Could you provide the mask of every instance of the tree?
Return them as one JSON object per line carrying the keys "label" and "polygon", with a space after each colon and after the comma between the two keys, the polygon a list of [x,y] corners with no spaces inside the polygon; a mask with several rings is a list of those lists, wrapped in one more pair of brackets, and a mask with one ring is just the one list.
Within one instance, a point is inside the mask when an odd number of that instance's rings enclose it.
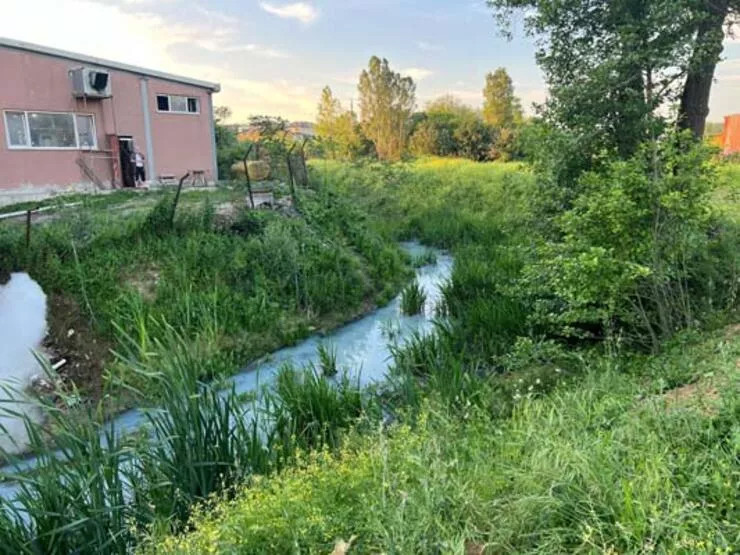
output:
{"label": "tree", "polygon": [[217,163],[219,178],[224,179],[231,177],[231,168],[233,163],[239,159],[242,155],[244,148],[237,140],[236,134],[227,126],[223,125],[223,121],[231,116],[231,109],[225,106],[221,106],[214,109],[215,122],[214,120]]}
{"label": "tree", "polygon": [[368,68],[361,73],[359,85],[361,125],[364,132],[374,143],[379,158],[386,160],[398,160],[402,155],[407,143],[410,130],[411,117],[415,106],[415,85],[411,77],[403,77],[398,73],[391,70],[387,60],[373,56],[370,60]]}
{"label": "tree", "polygon": [[354,157],[362,145],[362,139],[358,131],[356,119],[354,113],[343,110],[340,101],[334,97],[331,90],[328,86],[323,89],[319,105],[316,126],[317,137],[324,142],[331,158],[341,158],[346,159]]}
{"label": "tree", "polygon": [[434,122],[427,119],[418,124],[411,137],[409,146],[411,153],[417,156],[436,155],[440,155],[439,132]]}
{"label": "tree", "polygon": [[278,139],[283,140],[287,134],[288,121],[280,117],[269,116],[265,115],[257,115],[249,118],[249,126],[255,130],[259,139],[270,140]]}
{"label": "tree", "polygon": [[483,118],[486,123],[499,129],[511,129],[520,123],[523,117],[520,100],[515,96],[513,83],[505,68],[498,68],[495,72],[487,74],[485,87],[483,92],[484,98]]}
{"label": "tree", "polygon": [[458,151],[459,155],[476,161],[484,161],[488,158],[493,142],[493,130],[477,117],[475,118],[465,118],[459,125],[454,133],[454,137],[458,145]]}
{"label": "tree", "polygon": [[465,120],[479,119],[479,114],[473,109],[452,95],[445,95],[430,102],[426,108],[426,114],[429,121],[436,128],[437,136],[437,148],[435,154],[441,156],[460,156],[460,146],[455,136],[456,131]]}
{"label": "tree", "polygon": [[231,118],[232,114],[232,110],[227,106],[216,106],[214,109],[214,115],[217,122],[221,123]]}
{"label": "tree", "polygon": [[552,97],[547,106],[551,120],[579,134],[592,151],[614,147],[622,158],[631,156],[642,141],[656,134],[656,126],[666,122],[658,109],[680,101],[678,124],[700,137],[703,133],[713,75],[722,50],[723,26],[737,16],[740,0],[487,0],[506,30],[506,25],[513,9],[526,9],[526,28],[538,41],[537,58],[546,75]]}
{"label": "tree", "polygon": [[730,29],[740,16],[740,0],[706,0],[697,5],[698,9],[695,18],[694,48],[681,97],[678,118],[679,128],[691,130],[695,137],[703,138],[709,110],[709,100],[716,67],[721,57],[725,35],[725,28]]}

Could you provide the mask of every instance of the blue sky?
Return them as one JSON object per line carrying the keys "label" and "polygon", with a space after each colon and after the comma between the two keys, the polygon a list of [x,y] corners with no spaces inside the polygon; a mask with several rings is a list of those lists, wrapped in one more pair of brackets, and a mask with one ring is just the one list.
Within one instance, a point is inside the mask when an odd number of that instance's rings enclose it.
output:
{"label": "blue sky", "polygon": [[[210,0],[28,0],[14,3],[0,20],[0,35],[223,83],[223,92],[216,97],[216,104],[229,105],[234,112],[234,121],[245,120],[250,114],[267,113],[294,119],[313,119],[320,90],[328,84],[346,106],[356,95],[357,76],[372,54],[388,58],[394,68],[415,78],[419,105],[447,92],[474,106],[479,106],[485,73],[501,66],[506,67],[526,108],[546,97],[546,89],[534,59],[534,47],[520,29],[511,43],[498,35],[495,23],[482,0]],[[718,120],[725,113],[740,112],[740,41],[727,41],[725,54],[728,59],[720,65],[712,101],[711,119]]]}

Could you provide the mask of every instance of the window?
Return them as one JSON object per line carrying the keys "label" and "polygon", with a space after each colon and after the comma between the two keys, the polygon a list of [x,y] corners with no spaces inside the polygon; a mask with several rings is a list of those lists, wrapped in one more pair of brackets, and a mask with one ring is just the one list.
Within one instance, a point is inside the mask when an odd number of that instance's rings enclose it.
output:
{"label": "window", "polygon": [[8,136],[8,147],[19,147],[26,146],[28,142],[27,139],[25,119],[25,113],[21,112],[6,112],[5,117],[7,134]]}
{"label": "window", "polygon": [[157,109],[161,112],[184,113],[199,114],[199,98],[174,95],[157,95]]}
{"label": "window", "polygon": [[158,111],[162,111],[165,112],[169,111],[169,96],[163,95],[158,95],[157,98],[157,106]]}
{"label": "window", "polygon": [[67,113],[37,112],[23,112],[7,111],[5,115],[5,119],[7,138],[9,148],[54,149],[91,149],[96,148],[96,137],[94,117],[90,115]]}
{"label": "window", "polygon": [[76,142],[74,118],[73,114],[62,114],[40,113],[32,112],[27,114],[28,125],[31,147],[40,148],[73,148],[77,146]]}
{"label": "window", "polygon": [[90,149],[94,148],[96,143],[95,136],[94,120],[92,115],[76,115],[78,144],[80,149]]}

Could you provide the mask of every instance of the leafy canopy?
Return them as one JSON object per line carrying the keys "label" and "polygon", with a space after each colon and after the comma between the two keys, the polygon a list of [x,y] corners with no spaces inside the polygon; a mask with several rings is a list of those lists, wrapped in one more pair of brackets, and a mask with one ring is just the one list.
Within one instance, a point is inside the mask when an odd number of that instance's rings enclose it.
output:
{"label": "leafy canopy", "polygon": [[360,76],[359,85],[361,123],[363,131],[374,143],[378,157],[385,160],[397,160],[401,158],[407,144],[412,114],[416,103],[416,87],[411,77],[403,77],[391,69],[388,60],[373,56],[369,62],[368,69],[364,70]]}

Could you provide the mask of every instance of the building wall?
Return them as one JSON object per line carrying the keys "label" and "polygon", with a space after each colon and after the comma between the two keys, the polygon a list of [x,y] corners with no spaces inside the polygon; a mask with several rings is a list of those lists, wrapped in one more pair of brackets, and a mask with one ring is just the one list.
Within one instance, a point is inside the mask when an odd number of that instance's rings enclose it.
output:
{"label": "building wall", "polygon": [[[105,140],[103,130],[107,124],[106,115],[100,102],[85,102],[74,98],[71,93],[68,71],[72,64],[46,57],[8,49],[0,48],[0,73],[3,77],[3,84],[0,88],[0,110],[29,110],[92,113],[95,117],[98,146],[103,145]],[[7,141],[4,117],[0,117],[0,189],[65,187],[91,181],[85,177],[76,161],[81,155],[93,160],[102,180],[110,182],[111,174],[108,161],[100,159],[101,152],[83,153],[77,150],[9,150]]]}
{"label": "building wall", "polygon": [[[205,171],[209,180],[214,179],[212,138],[209,90],[118,70],[110,70],[113,97],[109,99],[77,99],[73,97],[69,71],[84,64],[71,60],[9,48],[0,47],[0,75],[4,76],[0,90],[0,195],[16,201],[68,190],[86,190],[94,186],[78,164],[81,158],[107,188],[113,182],[113,162],[109,142],[110,135],[130,135],[144,156],[153,151],[154,175],[147,171],[149,180],[165,174],[180,176],[190,170]],[[97,139],[97,151],[67,150],[9,149],[5,129],[5,119],[1,112],[7,110],[50,111],[94,114]],[[157,93],[178,94],[199,98],[200,114],[157,113]],[[151,149],[147,148],[142,92],[142,79],[148,99],[152,141]]]}
{"label": "building wall", "polygon": [[721,147],[723,151],[723,154],[728,155],[740,153],[740,114],[736,114],[734,115],[726,116],[721,141]]}
{"label": "building wall", "polygon": [[[209,97],[208,91],[190,86],[153,78],[147,81],[150,108],[154,156],[157,174],[180,176],[190,170],[204,171],[209,181],[215,180],[211,139],[212,132]],[[172,94],[198,98],[199,114],[161,113],[157,111],[157,101],[155,97],[159,94]]]}

